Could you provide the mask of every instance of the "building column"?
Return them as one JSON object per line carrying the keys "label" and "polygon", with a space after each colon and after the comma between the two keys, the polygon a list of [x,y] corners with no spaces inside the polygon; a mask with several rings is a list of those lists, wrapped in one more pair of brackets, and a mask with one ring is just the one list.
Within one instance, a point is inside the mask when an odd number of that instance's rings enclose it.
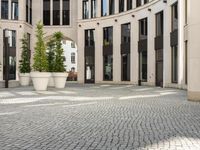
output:
{"label": "building column", "polygon": [[149,12],[150,14],[148,18],[148,39],[147,48],[148,46],[147,51],[147,69],[148,67],[147,71],[148,71],[147,81],[149,85],[155,85],[155,50],[154,46],[155,30],[156,27],[155,22],[155,16],[153,12]]}
{"label": "building column", "polygon": [[178,34],[178,83],[181,88],[185,83],[184,80],[184,52],[185,51],[184,44],[184,26],[185,22],[184,18],[185,20],[184,14],[185,16],[184,8],[184,4],[183,0],[178,2],[178,14],[179,22],[178,31],[179,29]]}
{"label": "building column", "polygon": [[63,0],[61,0],[60,3],[60,25],[64,24],[63,23],[63,13],[62,15],[63,7]]}
{"label": "building column", "polygon": [[96,5],[96,17],[101,17],[101,0],[97,0]]}
{"label": "building column", "polygon": [[132,0],[132,9],[135,9],[136,7],[136,0]]}
{"label": "building column", "polygon": [[124,0],[124,11],[127,11],[127,0]]}
{"label": "building column", "polygon": [[199,9],[200,1],[198,0],[189,0],[188,3],[188,99],[194,101],[200,101],[200,44],[199,40],[200,30],[200,24]]}
{"label": "building column", "polygon": [[119,12],[119,0],[115,1],[115,14],[118,14]]}
{"label": "building column", "polygon": [[164,25],[167,25],[164,28],[164,32],[163,39],[164,37],[163,43],[164,41],[163,46],[163,60],[164,58],[163,65],[163,69],[164,67],[163,74],[163,87],[168,87],[171,83],[171,53],[170,38],[171,26],[166,24],[172,23],[171,22],[171,7],[169,4],[163,12],[164,18]]}
{"label": "building column", "polygon": [[103,33],[102,26],[98,26],[95,30],[94,36],[95,42],[95,82],[98,83],[102,82],[103,80]]}
{"label": "building column", "polygon": [[77,66],[78,78],[78,82],[80,83],[84,83],[85,75],[85,54],[84,50],[85,52],[84,45],[85,45],[84,42],[85,38],[84,33],[84,29],[81,27],[77,27],[78,29],[77,44],[78,48],[77,46],[78,52],[78,62]]}
{"label": "building column", "polygon": [[137,85],[138,83],[139,68],[138,57],[138,45],[139,37],[137,36],[139,32],[139,26],[138,22],[136,18],[131,18],[134,20],[131,23],[131,44],[130,48],[131,47],[130,49],[131,53],[130,51],[131,59],[131,81],[132,83]]}
{"label": "building column", "polygon": [[50,0],[50,25],[53,25],[53,0]]}
{"label": "building column", "polygon": [[121,82],[121,59],[120,46],[121,42],[120,39],[121,41],[121,36],[119,36],[119,33],[121,33],[121,28],[120,24],[116,24],[118,25],[113,26],[113,44],[114,42],[113,47],[113,81],[116,83]]}

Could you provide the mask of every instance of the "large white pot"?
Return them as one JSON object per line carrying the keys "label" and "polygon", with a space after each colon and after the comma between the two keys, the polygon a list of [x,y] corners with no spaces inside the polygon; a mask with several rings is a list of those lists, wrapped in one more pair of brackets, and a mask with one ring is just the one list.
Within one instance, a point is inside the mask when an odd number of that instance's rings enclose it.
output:
{"label": "large white pot", "polygon": [[31,73],[30,75],[33,82],[34,89],[37,91],[45,91],[47,90],[47,86],[49,81],[49,79],[51,75],[49,72],[31,72]]}
{"label": "large white pot", "polygon": [[48,86],[49,87],[54,87],[55,86],[54,81],[54,79],[52,73],[51,74],[51,75],[49,79]]}
{"label": "large white pot", "polygon": [[30,82],[30,73],[20,73],[19,76],[20,85],[23,86],[29,86]]}
{"label": "large white pot", "polygon": [[60,88],[58,89],[63,88],[64,88],[66,83],[67,75],[66,73],[52,73],[54,80],[55,88]]}

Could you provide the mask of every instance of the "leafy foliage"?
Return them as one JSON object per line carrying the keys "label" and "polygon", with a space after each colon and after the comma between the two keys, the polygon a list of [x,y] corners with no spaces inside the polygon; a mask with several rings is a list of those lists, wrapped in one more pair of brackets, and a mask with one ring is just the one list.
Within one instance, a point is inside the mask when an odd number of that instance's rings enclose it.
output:
{"label": "leafy foliage", "polygon": [[47,53],[48,67],[48,72],[54,72],[55,60],[55,42],[53,38],[51,38],[47,44]]}
{"label": "leafy foliage", "polygon": [[21,46],[22,51],[21,56],[21,60],[19,62],[19,67],[20,73],[30,73],[31,69],[30,64],[30,56],[29,43],[27,34],[24,34],[23,38],[21,39],[22,47]]}
{"label": "leafy foliage", "polygon": [[34,71],[44,72],[48,71],[48,63],[46,55],[46,46],[44,40],[44,36],[43,25],[40,20],[40,22],[37,24],[36,35],[37,41],[36,43],[34,56],[33,60],[34,58],[34,63],[32,67],[33,67]]}
{"label": "leafy foliage", "polygon": [[60,32],[56,32],[55,34],[54,32],[53,38],[55,42],[55,59],[54,72],[63,72],[65,71],[65,67],[64,63],[65,59],[63,52],[64,54],[64,51],[62,47],[62,43],[61,42],[63,38],[63,34]]}

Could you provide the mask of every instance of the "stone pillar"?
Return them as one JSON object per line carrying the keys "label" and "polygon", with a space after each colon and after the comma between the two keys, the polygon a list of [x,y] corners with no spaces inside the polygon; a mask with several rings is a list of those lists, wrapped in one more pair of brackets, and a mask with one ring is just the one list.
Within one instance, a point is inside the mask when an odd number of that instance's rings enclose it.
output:
{"label": "stone pillar", "polygon": [[194,101],[200,101],[200,43],[199,39],[200,31],[200,22],[199,11],[200,1],[198,0],[188,0],[188,99]]}
{"label": "stone pillar", "polygon": [[147,56],[148,66],[147,64],[148,70],[147,68],[148,74],[147,78],[148,80],[148,84],[151,85],[155,85],[155,50],[154,45],[155,29],[155,14],[151,12],[148,13],[151,13],[148,18],[148,41],[147,48],[148,46],[147,51]]}
{"label": "stone pillar", "polygon": [[182,87],[184,83],[184,53],[185,49],[184,44],[184,21],[185,23],[184,18],[185,18],[184,15],[185,15],[184,8],[184,4],[183,0],[178,2],[178,14],[179,22],[178,31],[179,29],[178,34],[178,81],[179,87]]}
{"label": "stone pillar", "polygon": [[53,0],[50,0],[50,25],[53,25]]}
{"label": "stone pillar", "polygon": [[63,1],[61,0],[60,3],[60,25],[64,24],[63,23],[63,13],[62,15],[63,7]]}
{"label": "stone pillar", "polygon": [[138,83],[139,68],[138,57],[138,43],[139,37],[134,35],[138,35],[139,31],[139,25],[137,19],[138,18],[132,18],[131,25],[131,51],[130,49],[131,53],[130,56],[131,54],[131,82],[137,85]]}
{"label": "stone pillar", "polygon": [[78,62],[77,66],[78,66],[77,70],[78,74],[78,82],[80,83],[84,83],[85,73],[85,59],[84,55],[85,57],[84,46],[84,29],[82,27],[78,27],[78,35],[77,39],[78,53]]}
{"label": "stone pillar", "polygon": [[121,36],[120,38],[119,33],[121,33],[121,28],[120,24],[117,24],[113,26],[113,44],[114,42],[113,47],[113,80],[116,84],[117,83],[121,81],[121,59],[120,46],[121,42],[118,42],[121,40]]}
{"label": "stone pillar", "polygon": [[103,32],[102,27],[100,24],[95,30],[95,37],[94,35],[95,41],[95,79],[96,83],[99,83],[103,81]]}
{"label": "stone pillar", "polygon": [[163,59],[164,57],[163,66],[164,70],[163,71],[163,87],[168,87],[171,83],[171,53],[170,38],[171,26],[166,24],[169,24],[171,21],[171,7],[169,4],[163,12],[164,18],[164,25],[167,25],[164,28],[164,33],[163,37],[164,39],[163,48],[164,46],[163,53]]}
{"label": "stone pillar", "polygon": [[115,14],[119,13],[119,0],[116,0],[115,3]]}

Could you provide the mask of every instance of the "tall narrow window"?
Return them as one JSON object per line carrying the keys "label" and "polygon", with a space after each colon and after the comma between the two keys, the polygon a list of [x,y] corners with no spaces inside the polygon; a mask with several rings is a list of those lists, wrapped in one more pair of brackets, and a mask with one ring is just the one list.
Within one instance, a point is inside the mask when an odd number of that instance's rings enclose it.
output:
{"label": "tall narrow window", "polygon": [[18,0],[12,0],[11,3],[11,19],[14,20],[18,20],[19,13],[18,6]]}
{"label": "tall narrow window", "polygon": [[75,57],[75,53],[73,51],[71,54],[71,63],[74,64],[76,63]]}
{"label": "tall narrow window", "polygon": [[102,51],[106,51],[108,52],[104,52],[103,61],[103,66],[104,70],[103,75],[103,79],[108,81],[112,81],[113,79],[113,57],[111,51],[112,51],[113,37],[113,27],[106,27],[104,28],[103,29],[103,45],[105,49]]}
{"label": "tall narrow window", "polygon": [[115,12],[115,0],[109,0],[109,15],[113,15]]}
{"label": "tall narrow window", "polygon": [[32,24],[32,0],[30,0],[30,5],[29,12],[30,10],[29,17],[29,23]]}
{"label": "tall narrow window", "polygon": [[8,11],[9,13],[8,9],[9,11],[8,4],[8,0],[2,0],[1,3],[1,19],[8,19]]}
{"label": "tall narrow window", "polygon": [[105,27],[103,30],[103,36],[104,34],[103,38],[104,37],[103,41],[103,45],[106,46],[114,44],[113,43],[113,27]]}
{"label": "tall narrow window", "polygon": [[163,12],[159,12],[161,13],[156,14],[156,36],[159,37],[157,36],[162,36],[163,34],[163,26],[164,28],[163,23]]}
{"label": "tall narrow window", "polygon": [[26,0],[26,21],[27,23],[32,24],[32,0]]}
{"label": "tall narrow window", "polygon": [[[147,71],[148,64],[147,49],[147,43],[148,27],[148,22],[147,18],[144,19],[140,20],[139,23],[139,40],[140,44],[138,51],[139,49],[139,81],[146,82],[147,82],[148,69]],[[141,46],[142,45],[144,46]]]}
{"label": "tall narrow window", "polygon": [[108,11],[107,0],[101,0],[101,16],[107,16]]}
{"label": "tall narrow window", "polygon": [[174,3],[176,4],[172,5],[172,31],[179,29],[178,28],[178,3]]}
{"label": "tall narrow window", "polygon": [[53,25],[60,25],[60,0],[53,0]]}
{"label": "tall narrow window", "polygon": [[89,1],[87,0],[83,0],[83,19],[88,19],[89,17]]}
{"label": "tall narrow window", "polygon": [[94,45],[94,30],[86,30],[85,33],[85,46],[88,47],[93,47]]}
{"label": "tall narrow window", "polygon": [[63,11],[62,9],[63,13],[63,25],[69,25],[70,23],[70,0],[63,0]]}
{"label": "tall narrow window", "polygon": [[139,37],[140,41],[142,39],[147,39],[148,26],[147,22],[147,18],[140,20],[139,23],[139,31],[140,29]]}
{"label": "tall narrow window", "polygon": [[96,0],[91,0],[91,18],[95,18],[96,16]]}
{"label": "tall narrow window", "polygon": [[124,0],[119,0],[119,12],[123,12],[124,10]]}
{"label": "tall narrow window", "polygon": [[44,0],[43,3],[43,24],[46,25],[50,25],[50,0]]}
{"label": "tall narrow window", "polygon": [[177,46],[173,46],[172,49],[172,83],[177,83],[178,81],[178,50]]}
{"label": "tall narrow window", "polygon": [[127,10],[131,10],[132,8],[132,0],[127,0]]}
{"label": "tall narrow window", "polygon": [[130,32],[131,26],[130,28],[130,23],[126,24],[122,24],[121,27],[121,73],[122,81],[130,81]]}

